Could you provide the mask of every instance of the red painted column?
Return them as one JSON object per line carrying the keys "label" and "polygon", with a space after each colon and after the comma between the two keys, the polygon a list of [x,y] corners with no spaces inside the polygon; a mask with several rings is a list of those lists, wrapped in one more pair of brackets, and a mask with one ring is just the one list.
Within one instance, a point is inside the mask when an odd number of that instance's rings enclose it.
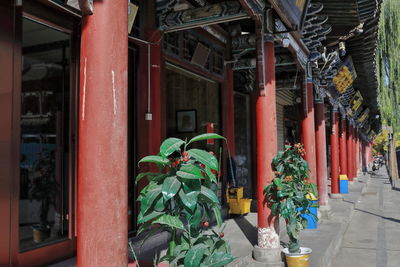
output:
{"label": "red painted column", "polygon": [[369,163],[373,162],[373,146],[371,142],[369,142],[369,155],[370,159],[369,157]]}
{"label": "red painted column", "polygon": [[235,131],[234,124],[234,88],[233,81],[234,83],[233,71],[231,67],[227,66],[225,72],[225,78],[223,86],[222,98],[222,102],[224,115],[223,125],[223,129],[224,135],[227,139],[231,155],[233,158],[235,155],[235,140],[234,129]]}
{"label": "red painted column", "polygon": [[339,194],[339,131],[338,112],[336,107],[333,107],[332,112],[332,129],[330,138],[331,144],[331,193],[334,194]]}
{"label": "red painted column", "polygon": [[264,194],[264,187],[273,181],[273,171],[271,165],[272,160],[277,152],[277,134],[276,111],[275,73],[275,61],[274,42],[264,42],[264,55],[263,59],[264,69],[264,74],[260,69],[259,63],[259,73],[264,76],[264,80],[260,81],[261,86],[258,97],[256,101],[256,124],[257,146],[257,190],[258,212],[258,246],[262,248],[279,248],[280,246],[278,234],[275,229],[275,218],[272,214],[265,201]]}
{"label": "red painted column", "polygon": [[371,141],[370,144],[370,162],[373,162],[374,157],[373,152],[373,146]]}
{"label": "red painted column", "polygon": [[316,137],[315,141],[316,149],[316,159],[317,167],[316,165],[317,173],[317,181],[319,200],[319,205],[328,205],[328,192],[327,179],[328,181],[327,174],[327,163],[326,140],[325,115],[323,99],[315,99],[315,125],[316,131],[315,135]]}
{"label": "red painted column", "polygon": [[[230,66],[225,66],[225,77],[223,85],[222,96],[222,109],[223,115],[222,126],[223,134],[227,140],[227,146],[223,146],[224,152],[223,150],[222,169],[228,169],[228,167],[223,164],[227,162],[228,154],[228,147],[231,157],[235,158],[235,145],[234,124],[235,120],[234,115],[234,85],[233,71]],[[222,182],[222,192],[225,192],[228,186],[227,177],[225,176]],[[225,204],[225,199],[223,199],[223,200]]]}
{"label": "red painted column", "polygon": [[343,116],[342,115],[341,122],[340,142],[340,150],[339,148],[340,154],[340,174],[342,175],[346,175],[347,177],[347,144],[346,146],[347,135],[346,118]]}
{"label": "red painted column", "polygon": [[358,152],[359,154],[358,141],[358,131],[355,127],[354,145],[355,147],[355,159],[354,164],[355,162],[354,173],[354,177],[357,177],[358,172],[359,160],[359,156]]}
{"label": "red painted column", "polygon": [[361,169],[361,163],[360,165],[361,161],[360,150],[361,152],[360,145],[360,139],[359,132],[357,129],[357,144],[356,142],[357,148],[357,175],[358,173]]}
{"label": "red painted column", "polygon": [[356,149],[357,153],[356,158],[357,156],[356,164],[357,162],[356,172],[356,176],[358,176],[358,172],[360,169],[360,140],[358,136],[358,129],[356,132]]}
{"label": "red painted column", "polygon": [[310,170],[310,181],[313,183],[317,183],[316,157],[315,140],[315,132],[314,109],[314,105],[313,86],[311,78],[307,78],[307,84],[305,90],[305,97],[303,97],[303,105],[304,111],[303,109],[302,131],[302,135],[304,146],[306,152],[305,156],[305,160],[308,162]]}
{"label": "red painted column", "polygon": [[349,181],[353,181],[352,171],[353,151],[352,140],[353,132],[351,124],[350,125],[350,121],[348,125],[347,146],[347,173],[348,179]]}
{"label": "red painted column", "polygon": [[352,171],[353,179],[357,177],[357,155],[356,138],[357,132],[355,127],[353,127],[352,144],[352,155],[353,159],[352,162]]}
{"label": "red painted column", "polygon": [[94,1],[94,14],[83,18],[82,27],[80,71],[80,99],[79,132],[78,177],[77,252],[77,266],[127,266],[128,261],[127,248],[128,229],[127,204],[128,196],[127,183],[128,179],[127,174],[127,69],[128,52],[127,25],[127,0],[115,0],[113,1]]}

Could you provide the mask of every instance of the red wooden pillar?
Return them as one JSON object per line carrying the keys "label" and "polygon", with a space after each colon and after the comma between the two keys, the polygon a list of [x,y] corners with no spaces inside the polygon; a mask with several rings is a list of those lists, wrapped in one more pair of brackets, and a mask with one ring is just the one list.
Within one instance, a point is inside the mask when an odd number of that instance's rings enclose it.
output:
{"label": "red wooden pillar", "polygon": [[[280,247],[280,243],[278,234],[275,229],[275,219],[267,205],[264,196],[264,189],[266,185],[272,182],[274,176],[271,164],[273,158],[277,152],[277,134],[276,111],[275,73],[275,54],[273,40],[262,44],[264,47],[264,55],[263,60],[264,68],[264,72],[260,71],[260,63],[259,66],[260,82],[261,86],[258,97],[256,101],[256,123],[257,145],[257,190],[258,212],[258,246],[261,248],[276,249]],[[263,75],[264,80],[261,79]]]}
{"label": "red wooden pillar", "polygon": [[[137,155],[139,159],[148,155],[156,155],[159,151],[159,147],[166,134],[166,106],[164,105],[165,99],[165,91],[163,87],[165,76],[165,66],[162,54],[162,50],[161,46],[162,36],[161,32],[157,30],[156,21],[156,1],[141,1],[141,7],[142,14],[147,14],[144,18],[142,38],[150,43],[139,46],[138,61],[138,89],[138,94],[137,109],[138,113],[137,120],[137,139],[141,141],[137,145]],[[137,184],[136,192],[140,192],[147,184],[147,180],[143,179]],[[151,166],[141,165],[139,171],[142,172],[156,170],[156,166]]]}
{"label": "red wooden pillar", "polygon": [[316,98],[315,103],[315,125],[316,131],[315,135],[316,137],[315,141],[316,149],[316,159],[317,167],[316,165],[317,173],[317,181],[319,200],[319,205],[328,205],[328,201],[327,170],[327,163],[326,140],[325,115],[323,98]]}
{"label": "red wooden pillar", "polygon": [[231,156],[234,157],[235,153],[235,140],[234,129],[235,131],[234,124],[234,98],[233,71],[231,67],[227,66],[225,73],[225,79],[223,87],[222,98],[223,96],[222,102],[224,115],[223,126],[224,135],[228,141],[228,146],[230,150]]}
{"label": "red wooden pillar", "polygon": [[[235,158],[235,140],[234,129],[235,131],[234,124],[235,119],[234,116],[234,92],[233,75],[233,71],[230,66],[226,66],[225,71],[225,76],[222,93],[222,106],[223,118],[222,125],[223,134],[227,139],[227,146],[228,147],[224,146],[223,159],[223,163],[227,162],[228,154],[227,148],[229,148],[231,157]],[[226,191],[228,185],[225,179],[222,183],[222,192]],[[229,168],[223,164],[222,164],[223,170]]]}
{"label": "red wooden pillar", "polygon": [[366,169],[366,156],[365,141],[362,137],[360,140],[361,150],[361,171],[364,173]]}
{"label": "red wooden pillar", "polygon": [[77,266],[127,266],[128,259],[127,250],[128,227],[127,206],[128,195],[127,184],[128,179],[127,174],[127,72],[128,49],[127,30],[127,0],[115,0],[113,1],[94,1],[94,14],[83,18],[81,45],[80,82],[79,145],[78,168],[77,261]]}
{"label": "red wooden pillar", "polygon": [[362,167],[361,169],[361,156],[360,152],[361,154],[360,139],[360,133],[357,129],[357,175],[359,171],[361,171]]}
{"label": "red wooden pillar", "polygon": [[361,168],[360,167],[361,158],[360,155],[361,148],[360,150],[360,143],[359,132],[357,129],[357,137],[356,141],[357,151],[357,168],[356,173],[358,176],[358,172],[360,171]]}
{"label": "red wooden pillar", "polygon": [[338,112],[336,107],[333,107],[332,112],[332,128],[330,140],[331,140],[331,193],[334,194],[339,194],[339,131]]}
{"label": "red wooden pillar", "polygon": [[372,142],[369,143],[370,149],[370,163],[373,162],[373,156],[374,158],[373,153],[373,146]]}
{"label": "red wooden pillar", "polygon": [[359,163],[358,154],[358,132],[356,128],[353,130],[355,131],[354,140],[355,159],[354,164],[355,164],[354,169],[354,177],[357,177],[358,169],[358,161]]}
{"label": "red wooden pillar", "polygon": [[307,78],[307,84],[305,90],[305,95],[303,98],[303,105],[304,111],[303,109],[302,131],[302,135],[304,146],[306,152],[305,156],[305,160],[308,162],[310,170],[310,181],[313,183],[317,183],[317,178],[316,161],[315,138],[315,132],[314,109],[314,105],[313,86],[311,78]]}
{"label": "red wooden pillar", "polygon": [[353,181],[352,170],[353,151],[352,140],[353,133],[352,126],[349,121],[348,127],[347,144],[347,174],[349,181]]}
{"label": "red wooden pillar", "polygon": [[346,175],[347,177],[347,144],[346,146],[347,135],[346,118],[343,116],[342,115],[341,122],[340,142],[340,150],[339,148],[340,154],[340,174],[342,175]]}
{"label": "red wooden pillar", "polygon": [[369,142],[369,162],[370,164],[373,160],[373,146],[371,142]]}

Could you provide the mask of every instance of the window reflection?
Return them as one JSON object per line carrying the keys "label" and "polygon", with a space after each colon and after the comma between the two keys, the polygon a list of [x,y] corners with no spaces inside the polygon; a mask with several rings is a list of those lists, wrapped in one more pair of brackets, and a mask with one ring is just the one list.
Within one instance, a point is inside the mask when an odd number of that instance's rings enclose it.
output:
{"label": "window reflection", "polygon": [[69,79],[70,35],[34,21],[23,18],[23,62],[21,100],[21,122],[20,169],[20,211],[19,215],[20,235],[20,250],[26,250],[45,245],[67,237],[68,231],[67,213],[68,209],[68,176],[69,96]]}

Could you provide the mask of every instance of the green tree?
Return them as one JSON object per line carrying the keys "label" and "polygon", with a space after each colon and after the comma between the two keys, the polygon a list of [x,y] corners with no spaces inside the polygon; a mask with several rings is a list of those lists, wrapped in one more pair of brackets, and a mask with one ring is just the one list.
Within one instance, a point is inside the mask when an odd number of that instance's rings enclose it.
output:
{"label": "green tree", "polygon": [[385,129],[381,131],[381,133],[376,136],[374,140],[373,151],[374,155],[380,154],[384,154],[384,152],[387,152],[388,148],[388,131]]}
{"label": "green tree", "polygon": [[392,126],[396,133],[400,133],[400,118],[399,114],[400,108],[400,39],[400,1],[396,0],[385,0],[382,4],[381,14],[379,26],[377,60],[377,69],[379,85],[378,94],[378,100],[383,124],[385,125]]}

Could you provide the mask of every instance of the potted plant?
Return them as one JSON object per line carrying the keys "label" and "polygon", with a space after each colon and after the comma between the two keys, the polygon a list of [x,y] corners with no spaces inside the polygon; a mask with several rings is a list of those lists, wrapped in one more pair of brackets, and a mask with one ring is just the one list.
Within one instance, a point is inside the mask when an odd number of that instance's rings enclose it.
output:
{"label": "potted plant", "polygon": [[308,216],[315,220],[319,219],[312,213],[310,213],[310,208],[319,206],[313,199],[318,196],[316,184],[309,182],[309,169],[308,164],[303,158],[305,152],[301,144],[296,144],[293,146],[285,145],[285,151],[279,151],[277,155],[273,159],[272,164],[275,176],[272,183],[265,187],[265,192],[267,201],[270,206],[273,215],[282,217],[286,223],[286,228],[289,239],[288,247],[283,250],[286,256],[286,260],[289,267],[298,266],[307,266],[300,262],[307,261],[312,249],[300,247],[299,240],[301,230],[306,228],[308,222],[306,218]]}
{"label": "potted plant", "polygon": [[47,219],[49,210],[52,205],[54,205],[58,190],[58,184],[55,178],[55,158],[49,150],[44,150],[41,154],[39,159],[36,162],[34,168],[34,176],[31,185],[29,189],[29,197],[31,201],[34,200],[40,202],[40,223],[32,226],[33,232],[33,238],[34,242],[39,243],[43,241],[49,237],[51,226]]}
{"label": "potted plant", "polygon": [[[172,266],[224,266],[233,260],[228,243],[223,239],[224,235],[219,201],[213,189],[217,183],[216,175],[219,166],[218,161],[212,153],[200,149],[188,148],[194,142],[209,139],[225,139],[221,136],[216,134],[205,134],[194,137],[189,141],[176,138],[168,138],[161,145],[159,154],[145,157],[138,163],[154,163],[158,168],[159,172],[150,172],[140,173],[136,178],[136,183],[145,176],[149,183],[141,192],[137,200],[140,201],[140,211],[138,218],[139,229],[138,234],[145,230],[150,231],[147,237],[158,231],[168,231],[171,235],[167,255],[161,258],[160,262],[167,261]],[[219,230],[215,231],[209,228],[211,217],[215,217]]]}

